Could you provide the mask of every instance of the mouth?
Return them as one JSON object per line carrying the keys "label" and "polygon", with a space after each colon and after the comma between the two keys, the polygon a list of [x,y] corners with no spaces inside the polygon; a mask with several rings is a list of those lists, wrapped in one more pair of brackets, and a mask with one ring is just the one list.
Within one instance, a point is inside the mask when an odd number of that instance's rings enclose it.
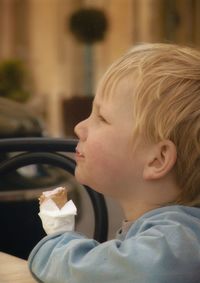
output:
{"label": "mouth", "polygon": [[80,152],[78,148],[76,148],[75,153],[75,159],[78,160],[85,158],[84,157],[84,155]]}

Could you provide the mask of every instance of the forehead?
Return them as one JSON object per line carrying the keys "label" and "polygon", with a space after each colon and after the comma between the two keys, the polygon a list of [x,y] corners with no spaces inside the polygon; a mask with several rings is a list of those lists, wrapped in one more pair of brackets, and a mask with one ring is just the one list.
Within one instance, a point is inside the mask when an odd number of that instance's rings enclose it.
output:
{"label": "forehead", "polygon": [[113,89],[113,93],[112,95],[104,96],[100,89],[97,93],[95,98],[94,101],[93,107],[98,110],[107,117],[114,118],[116,122],[118,119],[123,120],[128,122],[129,120],[132,124],[133,118],[133,107],[132,98],[133,100],[132,90],[129,83],[125,80],[121,80]]}
{"label": "forehead", "polygon": [[132,100],[134,95],[134,83],[135,81],[133,75],[125,76],[113,74],[114,75],[103,77],[98,86],[96,95],[95,100],[98,101],[104,102],[113,101],[118,101],[120,102],[125,101],[129,101],[129,104]]}

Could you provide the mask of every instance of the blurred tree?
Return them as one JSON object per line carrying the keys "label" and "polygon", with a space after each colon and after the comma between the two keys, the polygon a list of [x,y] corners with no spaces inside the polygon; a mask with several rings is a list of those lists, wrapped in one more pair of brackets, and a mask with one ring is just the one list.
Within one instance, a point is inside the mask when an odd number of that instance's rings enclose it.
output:
{"label": "blurred tree", "polygon": [[92,44],[104,40],[105,33],[108,27],[108,22],[105,14],[102,10],[94,8],[81,8],[74,12],[71,16],[69,20],[69,27],[71,31],[78,41],[85,44],[84,52],[85,70],[84,75],[85,73],[85,95],[93,95],[93,63]]}
{"label": "blurred tree", "polygon": [[28,74],[23,64],[20,60],[14,59],[10,59],[8,60],[2,61],[0,64],[0,96],[20,102],[25,102],[29,99],[31,95],[29,90],[28,89],[28,83],[29,79],[28,78]]}

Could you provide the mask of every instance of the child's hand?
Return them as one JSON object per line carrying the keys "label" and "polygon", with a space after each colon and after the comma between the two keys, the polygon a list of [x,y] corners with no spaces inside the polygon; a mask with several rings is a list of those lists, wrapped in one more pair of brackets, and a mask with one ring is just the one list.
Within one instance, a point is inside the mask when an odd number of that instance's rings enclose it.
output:
{"label": "child's hand", "polygon": [[[72,231],[74,230],[75,222],[75,217],[77,210],[72,200],[71,200],[67,202],[60,208],[58,206],[56,202],[55,201],[55,196],[58,192],[58,189],[55,190],[47,193],[48,197],[44,199],[45,193],[40,198],[40,210],[39,215],[42,221],[42,224],[44,229],[47,234],[52,234],[58,232]],[[49,197],[49,196],[53,196],[54,197]],[[42,201],[41,203],[41,199],[42,197]]]}

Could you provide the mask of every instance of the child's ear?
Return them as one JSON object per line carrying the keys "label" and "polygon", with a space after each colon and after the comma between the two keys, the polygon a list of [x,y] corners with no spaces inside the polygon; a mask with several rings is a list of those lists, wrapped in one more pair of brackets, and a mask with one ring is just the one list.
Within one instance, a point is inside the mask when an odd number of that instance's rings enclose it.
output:
{"label": "child's ear", "polygon": [[163,140],[154,146],[153,150],[149,153],[149,156],[147,156],[147,161],[144,168],[143,174],[143,178],[146,180],[152,180],[159,179],[163,177],[168,174],[173,167],[176,162],[177,156],[176,146],[175,145],[172,141],[168,140]]}

